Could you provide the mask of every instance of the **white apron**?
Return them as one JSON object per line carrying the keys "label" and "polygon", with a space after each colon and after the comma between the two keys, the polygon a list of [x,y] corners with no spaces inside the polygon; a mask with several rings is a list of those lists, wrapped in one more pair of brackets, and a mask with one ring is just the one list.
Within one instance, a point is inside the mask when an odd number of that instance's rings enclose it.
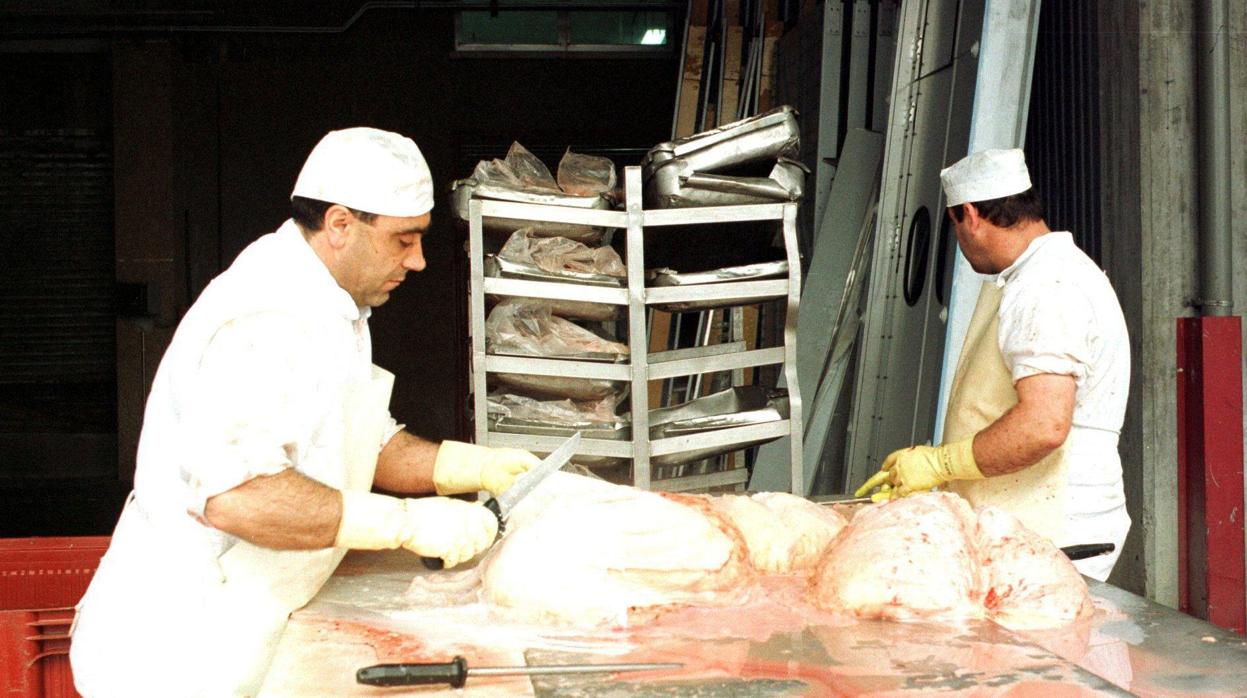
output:
{"label": "white apron", "polygon": [[[131,496],[119,521],[113,544],[96,574],[108,576],[102,588],[89,590],[80,607],[96,592],[104,599],[122,599],[141,608],[142,614],[99,601],[88,605],[70,647],[77,686],[86,698],[142,696],[250,697],[258,693],[290,613],[306,604],[319,591],[347,551],[339,548],[305,551],[278,551],[239,541],[211,563],[195,553],[195,538],[157,529]],[[388,421],[388,406],[394,375],[374,366],[370,378],[347,387],[344,399],[345,430],[340,481],[324,483],[343,490],[370,490],[383,437]],[[171,589],[136,578],[152,566],[154,557],[176,570],[176,581],[190,580],[191,589]],[[163,621],[180,627],[172,636],[184,639],[185,646],[164,647],[161,627],[132,628],[139,617],[154,626]],[[114,643],[140,645],[121,651],[126,659],[75,649],[86,632],[95,635],[81,643],[95,649]]]}
{"label": "white apron", "polygon": [[[1085,543],[1116,543],[1115,552],[1074,562],[1075,567],[1084,575],[1104,582],[1119,556],[1130,524],[1123,501],[1104,502],[1103,487],[1070,486],[1074,463],[1081,469],[1078,478],[1103,469],[1086,467],[1110,457],[1116,462],[1116,434],[1086,429],[1078,430],[1078,445],[1073,448],[1075,430],[1063,445],[1035,464],[1014,473],[977,480],[960,480],[947,483],[946,488],[965,497],[973,507],[996,506],[1017,516],[1023,524],[1061,546]],[[999,309],[1002,291],[995,283],[983,283],[952,385],[942,441],[946,443],[966,438],[990,425],[1017,403],[1017,395],[1010,372],[1001,354],[998,341]],[[1120,488],[1109,488],[1120,494]]]}
{"label": "white apron", "polygon": [[[998,419],[1019,402],[1011,374],[1000,351],[998,342],[999,308],[1002,292],[993,282],[986,282],[982,286],[951,387],[942,442],[948,443],[968,437],[982,430]],[[1054,541],[1062,541],[1064,532],[1067,471],[1066,446],[1062,445],[1037,463],[1014,473],[977,480],[959,480],[948,483],[946,488],[963,496],[975,507],[995,506],[1010,512],[1029,528]]]}

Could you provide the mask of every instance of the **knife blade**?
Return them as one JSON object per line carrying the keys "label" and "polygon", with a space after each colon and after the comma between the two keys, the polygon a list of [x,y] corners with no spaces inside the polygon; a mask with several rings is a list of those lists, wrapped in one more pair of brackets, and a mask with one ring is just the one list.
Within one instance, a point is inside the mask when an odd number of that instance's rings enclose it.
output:
{"label": "knife blade", "polygon": [[[498,520],[498,529],[497,536],[501,536],[505,528],[505,524],[514,508],[523,498],[529,494],[546,478],[566,465],[579,447],[582,437],[581,432],[577,431],[537,465],[521,475],[503,492],[495,498],[488,499],[484,505],[494,513]],[[444,568],[443,559],[424,557],[421,561],[427,569],[436,571]]]}
{"label": "knife blade", "polygon": [[[549,454],[541,463],[519,476],[509,488],[492,500],[497,508],[494,512],[499,516],[500,530],[509,517],[512,510],[522,499],[530,493],[547,477],[567,464],[580,446],[582,434],[578,431],[561,444],[557,449]],[[491,506],[488,501],[485,506]]]}

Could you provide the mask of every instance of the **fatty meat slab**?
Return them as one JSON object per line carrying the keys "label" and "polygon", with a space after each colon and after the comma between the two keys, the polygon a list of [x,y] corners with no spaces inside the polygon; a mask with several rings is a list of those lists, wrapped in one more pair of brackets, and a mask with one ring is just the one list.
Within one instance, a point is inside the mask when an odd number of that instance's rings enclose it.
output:
{"label": "fatty meat slab", "polygon": [[693,497],[670,497],[563,473],[551,477],[513,513],[506,537],[483,563],[483,599],[528,620],[580,626],[629,625],[629,615],[658,607],[694,603],[712,605],[730,604],[749,587],[753,572],[747,565],[745,548],[737,531]]}
{"label": "fatty meat slab", "polygon": [[748,549],[750,563],[759,571],[780,574],[799,572],[807,574],[813,570],[837,534],[848,524],[842,515],[831,509],[790,494],[778,492],[762,492],[750,496],[730,495],[709,498],[713,507],[730,520],[743,536]]}
{"label": "fatty meat slab", "polygon": [[832,544],[813,579],[813,600],[818,607],[864,618],[878,618],[894,620],[981,618],[984,614],[980,576],[972,538],[976,528],[975,515],[963,498],[947,493],[929,493],[875,505],[859,511]]}
{"label": "fatty meat slab", "polygon": [[1029,530],[1015,517],[995,507],[986,507],[978,512],[976,539],[977,554],[985,590],[984,605],[989,618],[1011,629],[1029,629],[1048,628],[1073,622],[1090,616],[1094,610],[1086,584],[1081,575],[1065,555],[1050,541]]}

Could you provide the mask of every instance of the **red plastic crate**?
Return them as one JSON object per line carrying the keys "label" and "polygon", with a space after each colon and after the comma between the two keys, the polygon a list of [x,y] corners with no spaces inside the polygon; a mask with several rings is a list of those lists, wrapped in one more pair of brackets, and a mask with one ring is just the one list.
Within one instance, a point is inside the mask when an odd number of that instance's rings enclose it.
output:
{"label": "red plastic crate", "polygon": [[109,543],[110,537],[57,537],[48,538],[0,539],[0,675],[5,679],[3,698],[69,698],[77,696],[68,660],[69,642],[68,632],[73,618],[73,607],[85,591]]}

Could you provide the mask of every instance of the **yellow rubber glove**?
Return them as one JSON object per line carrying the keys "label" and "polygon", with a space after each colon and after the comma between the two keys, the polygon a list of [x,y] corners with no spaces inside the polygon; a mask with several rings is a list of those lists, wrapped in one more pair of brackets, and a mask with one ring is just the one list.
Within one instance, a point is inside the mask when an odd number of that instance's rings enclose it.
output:
{"label": "yellow rubber glove", "polygon": [[540,459],[527,451],[511,448],[493,448],[454,441],[442,441],[434,465],[433,479],[437,493],[443,495],[450,494],[473,493],[484,489],[497,496],[507,489],[518,476],[540,463]]}
{"label": "yellow rubber glove", "polygon": [[973,436],[936,447],[920,445],[894,451],[885,460],[880,471],[867,480],[854,494],[859,498],[879,486],[881,491],[871,496],[877,502],[906,496],[927,490],[953,480],[984,479],[973,455]]}
{"label": "yellow rubber glove", "polygon": [[405,499],[366,492],[342,491],[342,515],[334,547],[375,550],[403,547],[424,557],[441,558],[447,569],[474,557],[491,546],[497,536],[497,517],[482,505],[444,497]]}

